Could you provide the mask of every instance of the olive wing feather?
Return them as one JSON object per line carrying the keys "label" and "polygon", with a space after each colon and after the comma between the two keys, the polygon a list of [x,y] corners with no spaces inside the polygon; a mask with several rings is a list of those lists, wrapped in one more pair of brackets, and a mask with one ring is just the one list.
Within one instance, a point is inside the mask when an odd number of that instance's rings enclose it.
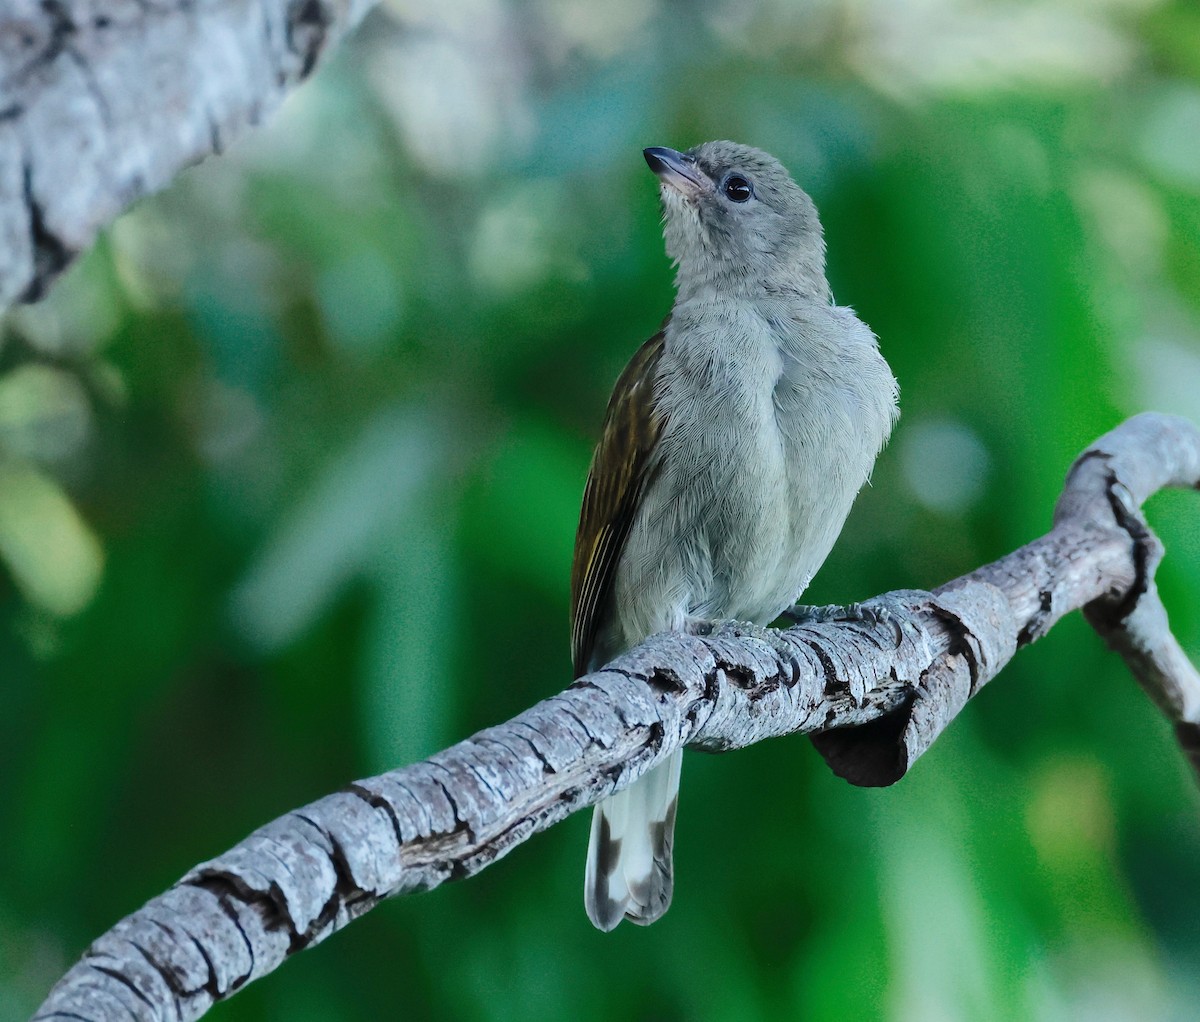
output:
{"label": "olive wing feather", "polygon": [[600,441],[596,447],[584,492],[572,568],[571,638],[575,677],[587,673],[600,633],[613,612],[612,599],[615,574],[642,497],[657,467],[656,451],[665,422],[656,402],[658,367],[665,341],[662,329],[639,349],[621,374],[608,405]]}

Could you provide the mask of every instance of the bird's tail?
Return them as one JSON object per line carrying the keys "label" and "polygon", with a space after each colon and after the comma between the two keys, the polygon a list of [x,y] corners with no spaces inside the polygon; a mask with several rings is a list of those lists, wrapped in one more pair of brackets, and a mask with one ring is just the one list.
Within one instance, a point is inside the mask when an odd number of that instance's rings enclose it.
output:
{"label": "bird's tail", "polygon": [[611,931],[624,918],[644,926],[659,918],[669,907],[673,890],[672,848],[682,757],[681,749],[628,788],[597,805],[594,810],[585,875],[585,907],[590,920],[600,931]]}

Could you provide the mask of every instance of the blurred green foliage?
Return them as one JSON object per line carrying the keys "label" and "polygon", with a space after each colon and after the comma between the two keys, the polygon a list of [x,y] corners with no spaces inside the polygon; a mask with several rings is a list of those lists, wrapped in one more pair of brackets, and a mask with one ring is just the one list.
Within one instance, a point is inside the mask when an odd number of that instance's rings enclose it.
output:
{"label": "blurred green foliage", "polygon": [[[808,598],[824,603],[945,581],[1042,533],[1073,454],[1128,414],[1151,407],[1200,417],[1200,18],[1191,0],[737,3],[448,0],[432,9],[397,0],[370,21],[268,126],[121,219],[43,305],[9,315],[0,342],[0,1018],[25,1016],[86,943],[184,872],[269,819],[358,777],[416,759],[561,689],[568,680],[567,579],[579,494],[608,391],[623,363],[669,308],[672,284],[641,146],[730,137],[776,152],[816,198],[826,224],[833,289],[874,327],[902,384],[902,424]],[[385,906],[212,1013],[225,1020],[510,1019],[1188,1019],[1200,994],[1200,803],[1160,715],[1077,617],[1019,657],[895,789],[863,792],[832,778],[802,738],[687,762],[677,847],[677,903],[658,925],[598,935],[582,914],[583,815],[537,838],[471,882]],[[1168,551],[1159,579],[1178,634],[1200,656],[1200,534],[1194,497],[1167,493],[1149,508]]]}

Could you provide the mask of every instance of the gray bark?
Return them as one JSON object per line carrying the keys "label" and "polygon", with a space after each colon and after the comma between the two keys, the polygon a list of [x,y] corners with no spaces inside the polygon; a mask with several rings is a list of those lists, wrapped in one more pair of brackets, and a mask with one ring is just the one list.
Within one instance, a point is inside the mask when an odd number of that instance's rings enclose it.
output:
{"label": "gray bark", "polygon": [[36,300],[64,267],[91,243],[98,230],[139,197],[164,187],[180,169],[226,147],[229,142],[276,107],[290,89],[307,77],[330,44],[356,23],[375,0],[5,0],[0,6],[0,309],[17,300]]}
{"label": "gray bark", "polygon": [[1068,478],[1051,533],[1004,558],[930,592],[893,592],[829,620],[778,631],[726,623],[707,636],[662,634],[503,725],[491,728],[420,763],[362,781],[267,824],[228,852],[199,866],[95,942],[50,993],[37,1019],[192,1019],[298,951],[317,943],[389,896],[428,889],[476,873],[540,830],[632,783],[681,744],[720,752],[792,732],[809,732],[833,769],[856,784],[883,785],[899,779],[968,701],[1023,646],[1042,636],[1064,613],[1081,608],[1171,720],[1193,765],[1200,771],[1200,678],[1172,636],[1152,576],[1163,551],[1139,512],[1142,501],[1159,487],[1200,487],[1200,431],[1184,419],[1144,413],[1104,436],[1080,456]]}

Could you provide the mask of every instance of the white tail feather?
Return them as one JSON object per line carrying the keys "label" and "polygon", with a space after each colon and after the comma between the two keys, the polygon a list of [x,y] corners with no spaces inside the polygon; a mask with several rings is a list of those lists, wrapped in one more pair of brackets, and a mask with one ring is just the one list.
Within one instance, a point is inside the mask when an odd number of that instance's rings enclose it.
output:
{"label": "white tail feather", "polygon": [[585,905],[589,918],[597,928],[609,932],[625,917],[644,926],[664,914],[670,903],[673,886],[671,852],[683,750],[676,750],[662,763],[630,787],[597,805],[593,815],[585,876]]}

